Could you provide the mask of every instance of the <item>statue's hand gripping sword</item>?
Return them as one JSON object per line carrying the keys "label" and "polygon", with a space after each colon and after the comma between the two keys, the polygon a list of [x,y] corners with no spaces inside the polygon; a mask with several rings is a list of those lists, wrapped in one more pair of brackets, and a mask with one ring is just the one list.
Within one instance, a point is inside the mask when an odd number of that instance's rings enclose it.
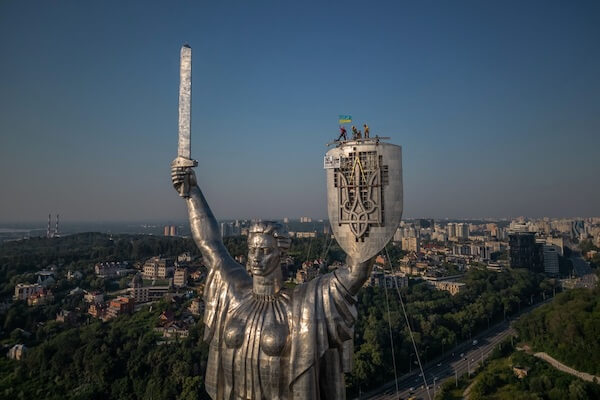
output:
{"label": "statue's hand gripping sword", "polygon": [[[191,159],[191,47],[187,44],[181,47],[180,60],[180,75],[179,98],[178,145],[178,154],[176,159],[172,162],[172,166],[182,168],[196,167],[198,163],[196,160]],[[180,188],[179,193],[181,197],[189,197],[190,184],[189,179],[186,179]]]}

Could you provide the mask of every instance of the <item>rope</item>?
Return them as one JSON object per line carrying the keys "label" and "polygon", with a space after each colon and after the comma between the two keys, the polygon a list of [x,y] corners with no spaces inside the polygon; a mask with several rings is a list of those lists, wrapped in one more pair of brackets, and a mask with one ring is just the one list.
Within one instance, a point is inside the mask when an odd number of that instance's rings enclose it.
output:
{"label": "rope", "polygon": [[[409,332],[415,353],[423,379],[425,387],[427,390],[429,400],[431,400],[431,396],[422,364],[416,344],[411,326],[408,317],[403,300],[400,290],[397,284],[397,280],[394,279],[395,286],[399,297],[401,306]],[[394,272],[393,266],[390,259],[386,244],[385,249],[387,258],[390,269]],[[396,385],[397,388],[397,382]]]}
{"label": "rope", "polygon": [[329,237],[330,235],[329,243],[326,235],[325,243],[326,245],[322,254],[321,259],[325,259],[325,258],[327,255],[330,247],[334,239],[330,233]]}
{"label": "rope", "polygon": [[307,249],[306,262],[308,262],[309,261],[310,253],[312,245],[313,237],[311,236],[310,238],[308,250]]}
{"label": "rope", "polygon": [[390,339],[391,348],[392,354],[392,358],[394,370],[395,384],[396,392],[396,396],[399,396],[399,391],[397,371],[396,364],[394,347],[394,343],[392,333],[391,320],[391,316],[388,298],[387,283],[384,275],[384,288],[386,304],[388,316],[388,323]]}

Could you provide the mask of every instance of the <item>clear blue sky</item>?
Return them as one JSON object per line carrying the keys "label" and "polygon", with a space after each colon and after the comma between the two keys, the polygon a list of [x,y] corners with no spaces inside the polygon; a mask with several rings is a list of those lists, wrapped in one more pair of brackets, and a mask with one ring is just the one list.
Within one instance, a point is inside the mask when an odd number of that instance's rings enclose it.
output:
{"label": "clear blue sky", "polygon": [[326,217],[325,176],[321,165],[326,143],[337,135],[337,114],[351,114],[357,123],[368,122],[373,134],[389,136],[404,150],[405,217],[447,217],[600,215],[600,3],[596,1],[348,2],[240,2],[4,1],[0,3],[0,221],[43,221],[48,212],[59,212],[65,220],[184,220],[184,204],[170,186],[169,164],[176,154],[179,47],[186,42],[193,47],[193,156],[199,160],[197,175],[217,217]]}

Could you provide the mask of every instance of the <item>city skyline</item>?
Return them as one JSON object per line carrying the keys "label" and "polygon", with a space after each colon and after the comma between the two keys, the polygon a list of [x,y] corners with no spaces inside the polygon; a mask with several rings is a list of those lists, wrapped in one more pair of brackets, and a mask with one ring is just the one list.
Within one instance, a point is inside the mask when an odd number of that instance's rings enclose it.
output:
{"label": "city skyline", "polygon": [[61,215],[61,221],[185,221],[185,210],[169,181],[169,162],[175,157],[177,142],[178,49],[185,41],[193,47],[192,156],[199,161],[198,180],[217,218],[326,217],[325,174],[321,166],[326,143],[337,137],[337,114],[351,114],[356,124],[369,123],[372,133],[391,137],[391,142],[404,146],[404,218],[465,219],[531,217],[599,216],[600,193],[596,150],[600,144],[600,81],[595,72],[600,69],[598,7],[595,2],[482,4],[466,2],[433,6],[408,3],[369,6],[351,2],[334,5],[288,5],[262,3],[228,8],[218,5],[184,7],[154,3],[40,4],[32,9],[23,4],[4,2],[0,7],[0,48],[5,60],[0,66],[0,177],[4,188],[0,201],[0,223],[45,221],[48,212]]}

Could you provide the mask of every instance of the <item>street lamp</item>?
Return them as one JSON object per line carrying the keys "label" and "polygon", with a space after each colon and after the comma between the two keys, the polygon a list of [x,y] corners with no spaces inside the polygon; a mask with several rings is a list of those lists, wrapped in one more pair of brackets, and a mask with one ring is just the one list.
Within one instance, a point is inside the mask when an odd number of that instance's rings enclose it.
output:
{"label": "street lamp", "polygon": [[436,382],[438,378],[436,377],[434,377],[433,382],[433,392],[435,398],[436,388]]}
{"label": "street lamp", "polygon": [[458,388],[458,368],[456,367],[454,371],[455,373],[456,388],[457,386]]}
{"label": "street lamp", "polygon": [[480,346],[476,346],[479,351],[480,351],[481,365],[483,368],[483,352],[481,347]]}

